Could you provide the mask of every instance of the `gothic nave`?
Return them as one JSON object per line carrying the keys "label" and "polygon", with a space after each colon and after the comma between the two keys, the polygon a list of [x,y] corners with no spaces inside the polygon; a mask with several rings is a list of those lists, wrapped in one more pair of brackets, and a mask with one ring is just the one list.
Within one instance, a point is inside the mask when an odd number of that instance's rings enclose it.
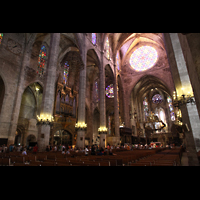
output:
{"label": "gothic nave", "polygon": [[199,119],[200,111],[200,92],[198,88],[200,80],[200,33],[195,33],[0,33],[0,145],[8,145],[12,144],[25,146],[38,144],[39,151],[44,151],[47,145],[56,145],[61,144],[83,148],[87,145],[95,144],[104,147],[108,145],[141,144],[145,145],[151,142],[159,142],[164,146],[171,144],[179,146],[185,144],[189,162],[194,165],[198,162],[197,153],[200,149],[200,123]]}

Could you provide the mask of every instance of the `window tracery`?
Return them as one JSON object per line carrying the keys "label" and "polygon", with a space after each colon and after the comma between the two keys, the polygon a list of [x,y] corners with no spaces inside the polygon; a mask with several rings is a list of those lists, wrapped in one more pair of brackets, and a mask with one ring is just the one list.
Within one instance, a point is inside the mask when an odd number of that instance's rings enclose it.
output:
{"label": "window tracery", "polygon": [[156,50],[152,47],[150,46],[142,46],[138,48],[131,54],[129,62],[133,69],[135,69],[137,71],[144,71],[148,69],[152,68],[157,60],[158,55]]}
{"label": "window tracery", "polygon": [[106,96],[109,98],[114,98],[114,91],[113,84],[109,84],[111,85],[107,86],[106,91]]}
{"label": "window tracery", "polygon": [[107,37],[105,45],[106,54],[106,58],[109,59],[110,59],[110,46],[108,37]]}
{"label": "window tracery", "polygon": [[175,114],[173,110],[174,110],[173,107],[172,103],[172,99],[169,95],[167,98],[167,100],[168,104],[170,113],[171,120],[174,121],[175,121]]}
{"label": "window tracery", "polygon": [[156,104],[161,103],[163,100],[162,96],[159,94],[155,94],[152,98],[152,102]]}
{"label": "window tracery", "polygon": [[92,41],[93,45],[96,45],[97,40],[97,36],[96,33],[92,33]]}
{"label": "window tracery", "polygon": [[120,63],[119,52],[117,52],[116,59],[116,65],[119,72],[120,70]]}
{"label": "window tracery", "polygon": [[46,57],[46,49],[44,45],[41,47],[41,48],[38,59],[38,69],[37,74],[38,72],[39,76],[43,76],[45,67]]}
{"label": "window tracery", "polygon": [[0,44],[1,44],[3,37],[3,33],[0,33]]}
{"label": "window tracery", "polygon": [[148,112],[148,101],[146,97],[145,97],[143,101],[143,106],[145,118],[145,120],[147,120]]}
{"label": "window tracery", "polygon": [[63,79],[64,85],[67,85],[67,83],[69,75],[69,65],[67,60],[64,65],[64,70]]}

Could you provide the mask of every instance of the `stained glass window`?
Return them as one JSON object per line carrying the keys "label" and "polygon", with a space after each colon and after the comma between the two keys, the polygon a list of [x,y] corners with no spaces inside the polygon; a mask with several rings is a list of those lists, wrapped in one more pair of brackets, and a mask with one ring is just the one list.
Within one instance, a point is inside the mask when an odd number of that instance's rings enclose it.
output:
{"label": "stained glass window", "polygon": [[109,40],[107,36],[105,47],[107,60],[108,59],[110,59],[110,49]]}
{"label": "stained glass window", "polygon": [[67,85],[68,78],[69,74],[69,65],[67,61],[66,60],[64,67],[64,71],[63,80],[65,85]]}
{"label": "stained glass window", "polygon": [[144,112],[145,116],[145,120],[147,120],[148,112],[148,102],[146,97],[145,96],[143,103]]}
{"label": "stained glass window", "polygon": [[92,33],[92,41],[93,45],[96,45],[96,41],[97,37],[96,38],[96,33]]}
{"label": "stained glass window", "polygon": [[114,91],[113,84],[109,84],[111,85],[107,86],[106,91],[106,96],[109,98],[114,98]]}
{"label": "stained glass window", "polygon": [[155,63],[157,60],[158,55],[156,50],[153,47],[149,46],[141,46],[134,51],[130,57],[130,61],[129,61],[131,66],[137,71],[144,71],[151,68]]}
{"label": "stained glass window", "polygon": [[116,64],[118,71],[120,71],[120,67],[119,58],[119,52],[117,52],[116,59]]}
{"label": "stained glass window", "polygon": [[162,96],[159,94],[155,94],[152,98],[153,103],[156,103],[157,104],[162,102],[163,100]]}
{"label": "stained glass window", "polygon": [[43,76],[45,67],[46,57],[46,49],[44,45],[41,47],[41,48],[38,59],[38,69],[37,74],[38,72],[39,76]]}
{"label": "stained glass window", "polygon": [[169,95],[167,98],[167,100],[170,112],[171,120],[174,121],[175,121],[175,115],[173,111],[174,110],[173,107],[172,103],[172,99]]}
{"label": "stained glass window", "polygon": [[98,94],[98,84],[96,80],[95,85],[95,99],[97,103],[99,99]]}
{"label": "stained glass window", "polygon": [[3,33],[0,33],[0,45],[1,43],[1,42],[3,38]]}

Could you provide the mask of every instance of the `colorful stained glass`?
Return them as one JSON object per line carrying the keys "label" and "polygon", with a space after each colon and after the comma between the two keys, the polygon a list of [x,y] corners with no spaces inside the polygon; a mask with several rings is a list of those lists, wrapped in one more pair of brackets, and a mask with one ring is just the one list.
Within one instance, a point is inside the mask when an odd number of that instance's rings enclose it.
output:
{"label": "colorful stained glass", "polygon": [[175,115],[173,111],[172,99],[169,95],[167,98],[167,100],[170,112],[171,120],[174,121],[175,121]]}
{"label": "colorful stained glass", "polygon": [[119,52],[117,52],[116,59],[116,65],[119,72],[120,70],[119,57]]}
{"label": "colorful stained glass", "polygon": [[170,114],[172,122],[173,121],[175,121],[175,116],[174,112],[171,112]]}
{"label": "colorful stained glass", "polygon": [[159,94],[155,94],[152,98],[153,103],[156,103],[157,104],[162,102],[163,100],[162,96]]}
{"label": "colorful stained glass", "polygon": [[64,70],[63,81],[66,86],[67,84],[69,73],[69,65],[67,61],[66,61],[64,66]]}
{"label": "colorful stained glass", "polygon": [[96,40],[97,38],[96,33],[92,33],[92,41],[93,45],[96,45]]}
{"label": "colorful stained glass", "polygon": [[170,103],[172,103],[172,100],[170,96],[167,97],[167,102]]}
{"label": "colorful stained glass", "polygon": [[110,84],[106,89],[106,96],[109,98],[114,98],[114,91],[113,84]]}
{"label": "colorful stained glass", "polygon": [[107,36],[105,47],[107,60],[108,59],[110,59],[110,49],[109,40]]}
{"label": "colorful stained glass", "polygon": [[134,51],[130,57],[130,61],[129,61],[131,66],[137,71],[144,71],[151,68],[155,63],[157,60],[158,55],[156,50],[153,47],[149,46],[141,46]]}
{"label": "colorful stained glass", "polygon": [[98,84],[96,80],[95,85],[95,99],[97,103],[99,99],[98,95],[99,97],[98,92]]}
{"label": "colorful stained glass", "polygon": [[0,33],[0,45],[1,43],[1,42],[3,38],[3,33]]}
{"label": "colorful stained glass", "polygon": [[145,120],[147,120],[148,112],[148,102],[146,97],[145,96],[143,103],[144,112],[145,116]]}
{"label": "colorful stained glass", "polygon": [[46,57],[46,49],[44,45],[41,47],[41,48],[38,59],[38,69],[37,74],[38,72],[39,76],[43,76],[45,67]]}

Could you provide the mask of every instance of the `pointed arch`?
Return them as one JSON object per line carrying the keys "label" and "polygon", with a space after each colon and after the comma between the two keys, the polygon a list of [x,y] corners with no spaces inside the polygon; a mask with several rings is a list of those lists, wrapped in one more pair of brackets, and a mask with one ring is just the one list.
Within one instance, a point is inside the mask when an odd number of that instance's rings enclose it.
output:
{"label": "pointed arch", "polygon": [[97,53],[95,49],[88,49],[87,54],[87,60],[88,64],[91,63],[91,65],[98,66],[99,69],[100,67],[100,57],[99,53]]}

